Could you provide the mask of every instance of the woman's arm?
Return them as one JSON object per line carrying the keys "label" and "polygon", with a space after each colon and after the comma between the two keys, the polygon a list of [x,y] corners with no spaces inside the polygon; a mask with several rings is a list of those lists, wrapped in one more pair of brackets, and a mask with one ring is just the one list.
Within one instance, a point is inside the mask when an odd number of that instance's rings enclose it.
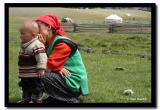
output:
{"label": "woman's arm", "polygon": [[69,56],[71,52],[71,48],[65,43],[60,43],[55,45],[53,50],[49,57],[48,58],[47,63],[47,67],[52,71],[58,72],[59,73],[63,76],[66,77],[64,76],[68,76],[70,75],[69,71],[67,71],[64,67],[64,65]]}
{"label": "woman's arm", "polygon": [[[47,62],[47,66],[49,70],[57,72],[61,74],[63,78],[64,77],[66,76],[66,77],[71,75],[69,71],[64,68],[64,65],[66,61],[71,53],[71,48],[65,43],[58,43],[60,44],[56,44],[52,52],[48,58]],[[44,44],[46,44],[46,40],[44,38],[40,33],[38,36],[39,41],[40,41]]]}

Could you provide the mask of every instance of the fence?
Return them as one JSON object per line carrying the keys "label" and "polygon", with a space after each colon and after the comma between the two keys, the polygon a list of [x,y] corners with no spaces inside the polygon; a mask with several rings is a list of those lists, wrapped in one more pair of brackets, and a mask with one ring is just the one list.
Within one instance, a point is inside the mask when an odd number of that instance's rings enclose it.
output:
{"label": "fence", "polygon": [[151,24],[130,24],[124,23],[126,24],[113,25],[97,24],[72,24],[74,25],[70,24],[62,24],[62,28],[63,26],[65,30],[69,32],[101,32],[116,33],[128,33],[143,34],[150,34],[151,32]]}

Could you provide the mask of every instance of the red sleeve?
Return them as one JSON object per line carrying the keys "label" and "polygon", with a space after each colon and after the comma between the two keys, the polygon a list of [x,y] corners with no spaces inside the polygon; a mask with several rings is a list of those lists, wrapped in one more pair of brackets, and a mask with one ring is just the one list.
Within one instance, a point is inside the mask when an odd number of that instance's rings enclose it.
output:
{"label": "red sleeve", "polygon": [[64,66],[65,63],[69,56],[71,52],[71,48],[65,43],[58,43],[60,44],[56,44],[52,52],[48,58],[47,65],[47,67],[51,70],[56,72],[61,70]]}

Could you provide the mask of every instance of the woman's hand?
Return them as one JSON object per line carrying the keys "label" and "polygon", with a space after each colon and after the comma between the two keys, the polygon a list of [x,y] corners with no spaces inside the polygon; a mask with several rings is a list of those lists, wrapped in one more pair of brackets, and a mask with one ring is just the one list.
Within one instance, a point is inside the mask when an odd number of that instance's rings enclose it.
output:
{"label": "woman's hand", "polygon": [[43,34],[39,34],[37,35],[39,40],[39,41],[43,43],[44,45],[46,43],[46,39],[41,35]]}
{"label": "woman's hand", "polygon": [[63,68],[59,71],[59,72],[63,78],[65,77],[69,77],[71,74],[67,69]]}

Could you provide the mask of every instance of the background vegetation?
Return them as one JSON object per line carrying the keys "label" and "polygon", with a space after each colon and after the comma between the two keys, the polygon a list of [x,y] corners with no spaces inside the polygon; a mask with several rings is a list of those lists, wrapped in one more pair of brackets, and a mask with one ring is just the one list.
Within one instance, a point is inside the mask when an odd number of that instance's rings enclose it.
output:
{"label": "background vegetation", "polygon": [[[139,103],[147,102],[151,102],[151,34],[120,34],[104,33],[100,33],[96,32],[80,32],[76,33],[70,32],[66,34],[77,43],[80,49],[81,54],[88,73],[90,94],[85,97],[80,96],[80,101],[84,103],[103,103],[101,102],[110,103],[116,103],[120,102],[124,103],[129,102],[141,102]],[[132,22],[132,19],[126,17],[125,13],[131,13],[132,17],[136,17],[134,22],[145,22],[150,23],[151,19],[151,13],[146,11],[135,10],[125,9],[101,9],[99,8],[93,9],[55,8],[10,8],[9,11],[9,101],[14,103],[18,101],[21,97],[21,91],[18,85],[18,68],[17,63],[18,59],[19,45],[20,42],[18,29],[19,29],[21,23],[25,20],[31,19],[35,19],[35,17],[45,13],[53,13],[58,14],[60,18],[67,16],[73,18],[76,22],[87,23],[103,23],[104,17],[113,13],[117,13],[125,19]],[[132,89],[135,93],[131,96],[127,96],[123,95],[123,91],[127,89]],[[89,53],[84,49],[92,49],[94,52]],[[115,69],[118,67],[125,69],[121,71]],[[101,52],[105,50],[107,52]]]}

